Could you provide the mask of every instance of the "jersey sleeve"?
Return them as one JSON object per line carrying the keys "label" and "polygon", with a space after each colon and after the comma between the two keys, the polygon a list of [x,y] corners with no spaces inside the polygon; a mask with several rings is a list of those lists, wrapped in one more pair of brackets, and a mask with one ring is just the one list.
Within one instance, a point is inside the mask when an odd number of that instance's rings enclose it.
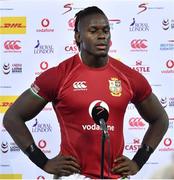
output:
{"label": "jersey sleeve", "polygon": [[34,82],[32,83],[31,88],[31,89],[34,93],[48,101],[54,101],[56,99],[59,89],[60,82],[61,78],[61,73],[59,73],[60,69],[59,70],[59,66],[55,67],[53,67],[45,71],[40,75],[37,77],[36,78]]}
{"label": "jersey sleeve", "polygon": [[132,78],[132,83],[133,97],[131,101],[132,103],[136,104],[142,102],[144,100],[151,94],[152,90],[151,86],[150,85],[145,77],[139,73],[135,71],[133,74],[135,75]]}

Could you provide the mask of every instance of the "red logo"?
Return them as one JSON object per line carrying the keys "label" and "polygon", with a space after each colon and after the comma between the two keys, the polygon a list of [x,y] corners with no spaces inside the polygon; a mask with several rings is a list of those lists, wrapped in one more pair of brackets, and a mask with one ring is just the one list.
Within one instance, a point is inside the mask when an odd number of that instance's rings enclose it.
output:
{"label": "red logo", "polygon": [[109,19],[109,22],[116,23],[114,24],[118,24],[122,21],[119,19]]}
{"label": "red logo", "polygon": [[45,180],[45,177],[40,175],[40,176],[37,177],[37,180]]}
{"label": "red logo", "polygon": [[173,68],[174,66],[174,60],[169,59],[166,63],[167,68]]}
{"label": "red logo", "polygon": [[142,39],[135,39],[131,41],[131,47],[135,49],[143,49],[147,48],[147,43],[146,45],[147,41],[148,40]]}
{"label": "red logo", "polygon": [[129,124],[131,127],[144,127],[145,125],[145,124],[142,120],[142,118],[138,117],[132,117],[131,119],[130,117]]}
{"label": "red logo", "polygon": [[139,14],[147,10],[147,4],[149,3],[143,3],[138,6],[140,9],[143,9],[136,14]]}
{"label": "red logo", "polygon": [[70,20],[69,18],[68,24],[70,28],[74,28],[75,24],[75,18],[71,18]]}
{"label": "red logo", "polygon": [[48,19],[46,18],[45,18],[41,21],[41,25],[44,27],[48,27],[50,23]]}
{"label": "red logo", "polygon": [[22,42],[19,40],[7,40],[4,44],[4,48],[8,50],[17,50],[21,49],[21,45],[20,47],[18,43]]}
{"label": "red logo", "polygon": [[46,142],[45,140],[40,140],[38,144],[39,147],[41,148],[45,148],[47,143]]}
{"label": "red logo", "polygon": [[171,138],[165,138],[164,140],[164,144],[165,146],[169,146],[173,143],[172,142]]}
{"label": "red logo", "polygon": [[44,61],[43,60],[40,64],[40,68],[43,70],[46,70],[48,67],[48,62]]}
{"label": "red logo", "polygon": [[13,103],[14,102],[3,101],[1,102],[0,103],[0,107],[10,107]]}
{"label": "red logo", "polygon": [[5,25],[0,27],[7,28],[23,28],[27,26],[23,26],[22,23],[5,23],[3,24]]}
{"label": "red logo", "polygon": [[65,4],[64,7],[66,10],[64,13],[61,14],[65,14],[73,9],[72,8],[73,3],[67,3],[69,4]]}

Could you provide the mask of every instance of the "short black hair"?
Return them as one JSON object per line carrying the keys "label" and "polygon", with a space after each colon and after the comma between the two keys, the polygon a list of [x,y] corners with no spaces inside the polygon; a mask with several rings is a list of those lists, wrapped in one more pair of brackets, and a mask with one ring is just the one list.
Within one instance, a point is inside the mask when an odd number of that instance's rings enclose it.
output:
{"label": "short black hair", "polygon": [[[105,16],[106,16],[104,12],[99,8],[96,6],[90,6],[92,7],[88,7],[82,10],[75,14],[75,23],[74,32],[78,32],[78,25],[80,20],[85,17],[92,14],[101,14]],[[76,42],[76,43],[78,47],[79,49],[80,47],[80,43]]]}
{"label": "short black hair", "polygon": [[81,19],[88,15],[95,14],[101,14],[105,16],[106,16],[104,12],[99,8],[96,6],[90,6],[92,7],[88,7],[82,10],[75,14],[75,26],[74,31],[77,32],[78,32],[78,24]]}

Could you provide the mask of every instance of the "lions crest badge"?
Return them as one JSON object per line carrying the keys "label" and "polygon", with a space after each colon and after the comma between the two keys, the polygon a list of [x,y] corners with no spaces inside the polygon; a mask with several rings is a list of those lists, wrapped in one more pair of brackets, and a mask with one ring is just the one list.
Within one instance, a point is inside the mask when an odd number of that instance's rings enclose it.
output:
{"label": "lions crest badge", "polygon": [[109,89],[112,96],[117,96],[118,97],[122,95],[122,91],[121,80],[116,79],[118,78],[112,77],[109,81]]}

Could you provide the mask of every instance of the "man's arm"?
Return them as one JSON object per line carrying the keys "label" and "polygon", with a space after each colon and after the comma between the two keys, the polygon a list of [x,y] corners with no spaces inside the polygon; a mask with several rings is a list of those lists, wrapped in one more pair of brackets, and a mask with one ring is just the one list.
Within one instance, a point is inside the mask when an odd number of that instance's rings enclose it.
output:
{"label": "man's arm", "polygon": [[26,125],[25,122],[32,119],[33,118],[42,110],[47,103],[47,101],[33,93],[30,89],[28,89],[21,95],[19,97],[12,105],[7,111],[4,116],[3,121],[4,126],[11,136],[16,143],[23,152],[26,153],[33,162],[42,169],[49,173],[58,175],[59,176],[66,176],[71,174],[75,172],[79,172],[80,167],[77,163],[75,158],[71,156],[68,156],[58,155],[52,159],[48,159],[44,154],[35,144],[32,135]]}
{"label": "man's arm", "polygon": [[168,116],[166,112],[159,101],[156,96],[152,93],[148,98],[141,103],[136,105],[135,105],[139,113],[145,121],[149,123],[149,127],[144,136],[142,143],[143,144],[149,145],[151,147],[155,150],[158,145],[162,139],[166,132],[168,128],[169,122]]}
{"label": "man's arm", "polygon": [[34,95],[32,91],[29,89],[28,89],[21,95],[19,97],[11,106],[7,111],[4,116],[3,121],[4,126],[14,140],[23,152],[30,144],[34,143],[34,141],[30,132],[25,124],[25,122],[35,117],[44,107],[47,103],[47,101]]}
{"label": "man's arm", "polygon": [[[152,93],[150,96],[140,103],[135,105],[139,113],[145,121],[149,123],[149,126],[144,136],[142,143],[142,145],[144,144],[151,148],[149,149],[155,150],[159,143],[160,143],[168,128],[169,120],[166,112],[155,95]],[[115,160],[120,165],[113,167],[112,172],[116,174],[119,174],[123,176],[127,176],[136,174],[141,168],[135,160],[131,160],[125,156],[123,156]],[[134,158],[141,161],[140,164],[143,164],[141,160],[145,157],[139,157],[139,155],[145,155],[144,150],[143,150],[134,156],[134,157],[138,155],[139,158]]]}

